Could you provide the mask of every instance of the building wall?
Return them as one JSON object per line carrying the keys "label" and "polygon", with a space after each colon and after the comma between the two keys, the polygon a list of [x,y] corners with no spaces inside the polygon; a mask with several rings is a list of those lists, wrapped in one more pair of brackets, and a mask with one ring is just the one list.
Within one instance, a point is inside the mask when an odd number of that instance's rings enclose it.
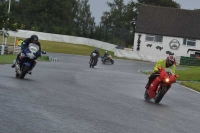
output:
{"label": "building wall", "polygon": [[[172,53],[177,56],[190,56],[189,54],[192,52],[187,53],[188,49],[196,49],[200,50],[200,40],[196,40],[196,46],[187,46],[183,45],[183,38],[173,37],[163,36],[163,42],[161,43],[159,42],[145,41],[146,34],[141,34],[142,35],[140,39],[141,41],[140,46],[140,50],[139,52],[143,53],[145,55],[151,55],[162,56],[166,55],[167,57],[166,51],[170,51]],[[134,46],[134,51],[138,51],[136,50],[137,48],[138,34],[139,34],[141,33],[136,33],[135,35]],[[177,50],[171,49],[170,46],[172,46],[174,43],[175,42],[178,47],[178,45],[177,40],[178,41],[180,45]],[[156,49],[157,46],[159,46],[163,49],[162,50]],[[149,47],[146,46],[148,45]],[[172,41],[173,39],[173,43]],[[151,44],[151,48],[150,46]]]}

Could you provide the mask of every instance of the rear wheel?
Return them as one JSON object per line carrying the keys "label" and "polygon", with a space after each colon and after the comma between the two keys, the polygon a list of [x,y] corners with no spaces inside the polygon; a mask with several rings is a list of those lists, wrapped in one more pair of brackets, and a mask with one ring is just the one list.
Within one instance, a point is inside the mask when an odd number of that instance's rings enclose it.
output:
{"label": "rear wheel", "polygon": [[19,75],[20,79],[24,79],[24,78],[26,74],[29,70],[29,67],[28,67],[24,65],[22,69],[22,72],[20,76]]}
{"label": "rear wheel", "polygon": [[114,64],[114,60],[110,59],[112,60],[110,60],[111,64]]}
{"label": "rear wheel", "polygon": [[94,66],[93,65],[94,60],[92,59],[90,63],[90,68]]}
{"label": "rear wheel", "polygon": [[146,90],[144,94],[144,96],[145,100],[150,101],[151,99],[151,98],[148,93],[147,90]]}
{"label": "rear wheel", "polygon": [[165,86],[162,86],[159,91],[156,95],[154,102],[157,103],[159,103],[162,99],[165,94],[166,90],[167,90]]}

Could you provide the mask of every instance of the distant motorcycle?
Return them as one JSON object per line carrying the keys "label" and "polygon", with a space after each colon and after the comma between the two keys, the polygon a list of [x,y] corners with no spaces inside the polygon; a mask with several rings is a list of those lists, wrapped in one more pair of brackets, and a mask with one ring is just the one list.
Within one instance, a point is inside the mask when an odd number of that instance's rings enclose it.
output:
{"label": "distant motorcycle", "polygon": [[168,68],[162,69],[164,68],[159,67],[157,68],[161,71],[160,72],[156,78],[154,79],[150,85],[149,89],[146,90],[144,96],[145,99],[149,101],[153,98],[155,103],[159,103],[170,88],[173,83],[175,83],[176,80],[174,79],[178,78],[178,75],[172,73],[172,70]]}
{"label": "distant motorcycle", "polygon": [[105,63],[108,62],[112,64],[114,64],[114,60],[113,60],[111,55],[110,55],[106,57],[103,57],[102,55],[101,60],[104,64]]}
{"label": "distant motorcycle", "polygon": [[[38,59],[39,46],[33,43],[30,43],[29,46],[30,47],[28,47],[22,52],[21,53],[19,57],[15,63],[15,67],[16,77],[22,79],[24,78],[27,73],[31,70],[31,64],[35,63],[34,64],[38,63],[36,61],[37,57]],[[46,52],[44,51],[42,51],[42,54],[46,54]],[[22,60],[21,64],[20,62],[20,65],[18,60]]]}
{"label": "distant motorcycle", "polygon": [[96,67],[98,59],[98,55],[96,53],[92,53],[90,57],[91,57],[90,61],[89,65],[90,63],[90,69],[92,67],[93,69],[95,65]]}

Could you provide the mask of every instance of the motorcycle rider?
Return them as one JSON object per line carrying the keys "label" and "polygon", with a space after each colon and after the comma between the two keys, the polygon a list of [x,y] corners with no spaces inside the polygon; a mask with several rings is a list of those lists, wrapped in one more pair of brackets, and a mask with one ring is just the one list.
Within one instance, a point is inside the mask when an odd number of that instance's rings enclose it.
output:
{"label": "motorcycle rider", "polygon": [[92,60],[92,54],[94,53],[98,54],[96,56],[96,63],[95,67],[97,65],[98,59],[100,56],[100,52],[99,54],[98,48],[94,48],[96,49],[90,54],[90,60],[89,65]]}
{"label": "motorcycle rider", "polygon": [[159,76],[159,72],[160,73],[158,68],[159,66],[163,68],[170,68],[175,75],[176,65],[175,59],[173,55],[169,55],[165,60],[159,60],[156,64],[154,68],[154,69],[153,73],[149,76],[149,80],[148,83],[147,83],[145,88],[148,89],[149,89],[149,87],[152,81],[158,76]]}
{"label": "motorcycle rider", "polygon": [[[30,43],[33,43],[39,46],[39,51],[38,51],[36,56],[40,57],[41,55],[41,46],[39,41],[38,40],[38,36],[36,35],[31,35],[31,37],[26,39],[26,40],[23,41],[21,47],[21,51],[17,56],[16,61],[18,61],[21,66],[22,60],[18,60],[21,54],[21,52],[22,54],[24,50],[28,47]],[[34,68],[36,63],[33,62],[31,65],[31,70],[30,68],[29,74],[33,73],[32,72],[33,67]],[[14,68],[15,67],[15,63],[10,67]]]}
{"label": "motorcycle rider", "polygon": [[108,57],[109,55],[107,51],[106,50],[103,57],[103,61],[110,58]]}

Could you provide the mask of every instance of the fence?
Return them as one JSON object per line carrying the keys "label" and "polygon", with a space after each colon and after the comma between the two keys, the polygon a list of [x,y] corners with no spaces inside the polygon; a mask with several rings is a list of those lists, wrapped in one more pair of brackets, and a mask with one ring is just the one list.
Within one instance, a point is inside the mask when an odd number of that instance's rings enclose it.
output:
{"label": "fence", "polygon": [[6,32],[2,30],[0,32],[0,43],[1,41],[0,48],[0,53],[1,55],[6,54],[18,53],[20,52],[20,48],[19,47],[15,45],[16,40],[16,36],[8,36],[10,35]]}
{"label": "fence", "polygon": [[187,57],[181,56],[180,61],[180,65],[193,66],[200,66],[200,59],[192,57]]}

